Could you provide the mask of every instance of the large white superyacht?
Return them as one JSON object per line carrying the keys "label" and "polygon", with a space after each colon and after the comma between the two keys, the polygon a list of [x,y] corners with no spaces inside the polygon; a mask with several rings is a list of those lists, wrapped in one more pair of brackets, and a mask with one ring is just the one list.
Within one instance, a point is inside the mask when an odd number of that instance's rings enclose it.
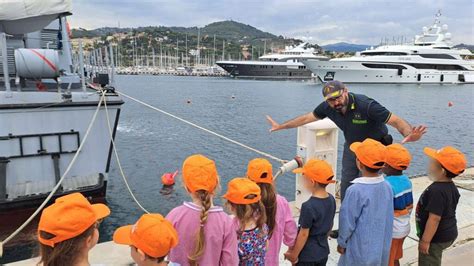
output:
{"label": "large white superyacht", "polygon": [[412,43],[393,45],[383,45],[360,52],[351,57],[332,59],[328,61],[319,61],[308,59],[302,62],[322,81],[338,80],[348,83],[410,83],[453,84],[474,83],[474,67],[473,54],[467,49],[457,49],[453,47],[447,24],[441,25],[438,12],[433,26],[423,28],[422,35],[417,35]]}

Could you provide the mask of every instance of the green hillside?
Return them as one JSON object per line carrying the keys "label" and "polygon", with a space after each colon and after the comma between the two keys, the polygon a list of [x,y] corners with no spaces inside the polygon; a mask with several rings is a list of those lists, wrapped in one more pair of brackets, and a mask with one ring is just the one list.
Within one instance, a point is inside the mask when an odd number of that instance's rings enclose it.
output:
{"label": "green hillside", "polygon": [[[301,40],[286,38],[262,31],[252,26],[230,20],[227,21],[215,22],[199,29],[196,27],[176,27],[154,26],[131,28],[123,28],[105,27],[92,30],[74,29],[72,31],[73,38],[84,38],[93,39],[95,47],[110,43],[118,43],[120,48],[120,54],[123,56],[125,65],[130,65],[133,51],[141,55],[149,54],[154,50],[156,55],[161,52],[161,54],[176,55],[181,58],[186,55],[186,45],[188,53],[193,49],[197,49],[198,41],[198,31],[200,36],[199,45],[201,53],[201,58],[208,57],[213,61],[222,59],[222,50],[224,45],[224,51],[225,59],[241,59],[245,56],[249,59],[257,57],[272,51],[271,49],[280,49],[287,45],[301,44]],[[86,47],[87,50],[93,47]],[[320,48],[316,44],[315,48]],[[194,57],[188,60],[194,60]]]}

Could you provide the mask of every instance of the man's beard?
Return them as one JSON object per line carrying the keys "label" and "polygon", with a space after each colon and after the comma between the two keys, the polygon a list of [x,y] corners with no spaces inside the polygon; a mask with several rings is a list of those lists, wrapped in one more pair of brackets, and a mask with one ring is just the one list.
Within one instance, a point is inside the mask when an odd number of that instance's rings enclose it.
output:
{"label": "man's beard", "polygon": [[338,112],[343,112],[343,110],[345,106],[346,105],[340,104],[342,105],[334,106],[334,109]]}
{"label": "man's beard", "polygon": [[336,105],[332,108],[338,112],[342,113],[345,112],[347,105],[348,105],[348,101],[345,102],[341,104]]}

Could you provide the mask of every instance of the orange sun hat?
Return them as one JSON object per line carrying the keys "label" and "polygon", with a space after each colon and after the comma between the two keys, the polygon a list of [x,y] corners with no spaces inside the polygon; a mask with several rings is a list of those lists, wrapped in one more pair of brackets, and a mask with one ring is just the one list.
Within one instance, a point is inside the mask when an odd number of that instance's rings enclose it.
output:
{"label": "orange sun hat", "polygon": [[113,237],[113,241],[118,244],[131,245],[142,251],[149,256],[155,258],[160,258],[166,256],[172,248],[174,248],[178,243],[178,235],[173,225],[160,214],[143,214],[134,225],[126,225],[115,230]]}
{"label": "orange sun hat", "polygon": [[427,147],[424,148],[424,153],[431,158],[437,161],[445,168],[452,173],[458,175],[464,172],[467,166],[467,161],[465,155],[460,151],[455,148],[450,146],[446,146],[441,149],[437,150]]}
{"label": "orange sun hat", "polygon": [[184,162],[182,168],[182,174],[184,183],[187,188],[190,192],[195,192],[199,190],[204,190],[210,192],[214,191],[218,184],[218,175],[215,163],[211,160],[204,156],[199,154],[197,154],[188,157]]}
{"label": "orange sun hat", "polygon": [[303,167],[293,170],[293,173],[300,174],[308,178],[312,181],[317,182],[323,184],[335,183],[335,180],[333,180],[334,175],[333,170],[330,164],[325,161],[321,160],[313,159],[309,159]]}
{"label": "orange sun hat", "polygon": [[397,170],[406,170],[410,164],[410,163],[412,159],[410,152],[402,145],[398,143],[396,143],[386,146],[385,161],[385,163],[389,165],[391,167]]}
{"label": "orange sun hat", "polygon": [[[259,186],[254,182],[247,178],[233,178],[228,184],[228,188],[227,193],[222,197],[235,204],[252,204],[260,201],[261,197],[261,190]],[[252,199],[247,197],[251,195],[256,195]]]}
{"label": "orange sun hat", "polygon": [[248,163],[247,172],[247,177],[251,179],[253,181],[257,183],[265,183],[272,184],[273,182],[272,166],[270,162],[268,160],[261,158],[257,158],[252,160]]}
{"label": "orange sun hat", "polygon": [[[73,193],[56,199],[55,203],[44,209],[41,215],[38,227],[38,238],[40,243],[52,247],[61,242],[75,237],[80,235],[97,222],[97,221],[106,217],[110,214],[110,209],[104,204],[92,204],[80,193]],[[43,238],[40,232],[44,232],[53,235],[53,237],[48,239]]]}
{"label": "orange sun hat", "polygon": [[350,145],[350,150],[354,152],[358,160],[363,164],[368,167],[375,169],[380,169],[384,166],[386,156],[385,155],[386,151],[386,147],[381,143],[372,139],[368,138],[361,142],[355,142]]}

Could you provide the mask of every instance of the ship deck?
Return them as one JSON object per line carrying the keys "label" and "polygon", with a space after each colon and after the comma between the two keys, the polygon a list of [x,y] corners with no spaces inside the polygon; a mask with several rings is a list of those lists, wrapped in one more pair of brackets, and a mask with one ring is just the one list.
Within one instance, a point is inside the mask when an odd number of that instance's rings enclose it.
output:
{"label": "ship deck", "polygon": [[[472,258],[474,247],[474,222],[472,214],[474,209],[474,168],[468,168],[462,176],[456,178],[455,181],[461,195],[461,198],[457,208],[457,216],[459,235],[454,244],[443,253],[443,265],[472,265]],[[133,264],[128,246],[114,244],[112,241],[99,243],[90,253],[90,264],[115,265],[128,265]],[[415,223],[414,214],[411,215],[411,232],[404,242],[404,256],[401,260],[401,265],[413,265],[417,264],[418,251],[417,238],[415,232]],[[413,191],[416,203],[425,188],[429,185],[430,181],[425,175],[411,178],[413,185]],[[329,240],[331,252],[327,265],[336,265],[340,255],[336,251],[337,242],[334,238]],[[12,263],[7,265],[17,266],[22,265],[35,265],[38,259],[33,257],[32,259]],[[282,246],[280,254],[280,265],[292,265],[287,261],[283,260],[283,254],[288,247]],[[294,207],[294,202],[292,202],[293,214],[296,221],[298,221],[299,214],[299,210]],[[338,213],[336,213],[335,226],[338,224]]]}

